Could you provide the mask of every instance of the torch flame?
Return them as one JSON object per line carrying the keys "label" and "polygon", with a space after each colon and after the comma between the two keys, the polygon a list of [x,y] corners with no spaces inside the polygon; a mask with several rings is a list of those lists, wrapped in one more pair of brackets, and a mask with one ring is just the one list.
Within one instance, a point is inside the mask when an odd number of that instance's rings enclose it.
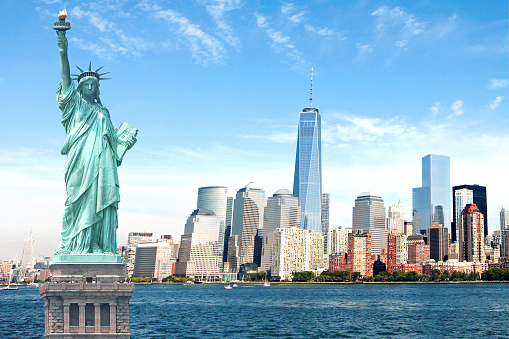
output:
{"label": "torch flame", "polygon": [[65,20],[66,16],[67,18],[67,13],[65,8],[64,10],[59,12],[58,17],[61,20]]}

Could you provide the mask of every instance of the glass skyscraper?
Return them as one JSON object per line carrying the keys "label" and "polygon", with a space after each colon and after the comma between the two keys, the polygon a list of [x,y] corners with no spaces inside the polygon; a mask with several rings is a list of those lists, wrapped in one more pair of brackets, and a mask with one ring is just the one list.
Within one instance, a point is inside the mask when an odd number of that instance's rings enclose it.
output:
{"label": "glass skyscraper", "polygon": [[[451,239],[452,243],[457,241],[459,220],[462,211],[466,204],[471,203],[476,204],[479,210],[484,216],[484,236],[486,237],[488,233],[487,202],[486,187],[475,184],[473,185],[465,185],[455,186],[452,188],[453,204],[453,217]],[[464,201],[456,199],[458,195],[463,196],[461,195],[468,194],[470,198]],[[464,194],[460,193],[464,192]]]}
{"label": "glass skyscraper", "polygon": [[293,195],[299,198],[299,204],[301,207],[301,228],[321,232],[322,186],[321,141],[321,118],[318,109],[310,107],[304,108],[300,114],[296,155],[294,180]]}
{"label": "glass skyscraper", "polygon": [[219,222],[219,228],[218,239],[219,245],[218,252],[220,269],[222,269],[222,263],[224,259],[224,249],[227,244],[227,239],[225,239],[225,232],[231,228],[232,198],[228,198],[228,186],[209,186],[199,188],[198,190],[197,209],[204,209],[213,211]]}
{"label": "glass skyscraper", "polygon": [[422,158],[422,187],[412,189],[413,205],[413,220],[414,234],[422,233],[426,233],[428,227],[434,222],[438,223],[444,227],[451,225],[451,197],[450,174],[450,157],[430,154]]}

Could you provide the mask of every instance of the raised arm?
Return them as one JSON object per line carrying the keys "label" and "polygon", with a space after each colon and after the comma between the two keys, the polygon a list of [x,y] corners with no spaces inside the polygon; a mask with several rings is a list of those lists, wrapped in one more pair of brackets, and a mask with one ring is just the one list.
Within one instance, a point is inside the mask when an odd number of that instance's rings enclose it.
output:
{"label": "raised arm", "polygon": [[65,94],[71,85],[70,69],[68,57],[67,53],[68,47],[68,43],[67,39],[65,35],[65,31],[57,31],[57,38],[60,56],[60,68],[62,83],[62,92]]}

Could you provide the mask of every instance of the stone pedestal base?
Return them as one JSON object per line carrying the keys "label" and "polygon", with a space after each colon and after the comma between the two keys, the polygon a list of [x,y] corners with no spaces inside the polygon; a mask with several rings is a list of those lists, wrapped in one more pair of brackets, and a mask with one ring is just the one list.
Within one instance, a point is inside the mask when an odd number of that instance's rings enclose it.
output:
{"label": "stone pedestal base", "polygon": [[52,281],[40,285],[40,294],[45,303],[45,333],[44,338],[50,339],[57,338],[111,338],[126,339],[130,338],[129,316],[129,299],[134,295],[134,284],[125,282],[123,264],[107,263],[61,263],[51,265]]}

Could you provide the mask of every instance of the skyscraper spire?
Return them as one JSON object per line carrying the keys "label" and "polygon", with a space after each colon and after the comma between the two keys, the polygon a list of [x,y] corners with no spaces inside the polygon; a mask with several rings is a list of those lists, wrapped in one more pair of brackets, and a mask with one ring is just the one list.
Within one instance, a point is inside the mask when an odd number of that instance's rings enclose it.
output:
{"label": "skyscraper spire", "polygon": [[312,108],[312,94],[313,78],[313,67],[311,70],[311,83],[310,92],[310,96],[309,101],[310,99],[310,108]]}

